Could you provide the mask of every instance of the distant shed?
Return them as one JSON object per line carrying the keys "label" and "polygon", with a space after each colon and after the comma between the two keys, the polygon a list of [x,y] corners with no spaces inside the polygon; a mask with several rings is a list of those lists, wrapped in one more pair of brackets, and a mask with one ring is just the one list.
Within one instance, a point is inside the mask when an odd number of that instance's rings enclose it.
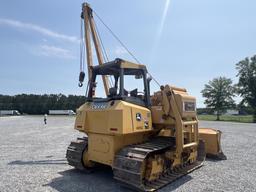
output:
{"label": "distant shed", "polygon": [[20,112],[17,110],[0,110],[0,116],[16,116],[20,115]]}
{"label": "distant shed", "polygon": [[72,110],[49,110],[49,115],[75,115],[76,113]]}

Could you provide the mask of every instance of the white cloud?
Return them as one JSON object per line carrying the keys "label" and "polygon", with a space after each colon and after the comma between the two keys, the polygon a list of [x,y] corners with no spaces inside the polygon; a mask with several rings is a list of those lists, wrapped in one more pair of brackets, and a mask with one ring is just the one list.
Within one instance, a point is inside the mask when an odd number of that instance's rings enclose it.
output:
{"label": "white cloud", "polygon": [[127,51],[122,47],[119,46],[115,48],[114,52],[116,56],[121,56],[127,54]]}
{"label": "white cloud", "polygon": [[169,7],[170,1],[171,0],[166,0],[163,13],[162,16],[160,24],[160,28],[159,26],[158,31],[159,29],[158,34],[159,38],[158,36],[159,39],[161,37],[164,26],[166,19]]}
{"label": "white cloud", "polygon": [[75,58],[73,54],[72,55],[71,51],[63,48],[50,45],[41,45],[37,51],[38,52],[33,52],[37,55],[51,57],[55,57],[69,59],[73,59]]}
{"label": "white cloud", "polygon": [[159,26],[158,28],[157,26],[157,31],[155,39],[153,42],[152,51],[151,49],[152,53],[150,54],[151,56],[151,62],[154,62],[156,54],[154,54],[158,51],[156,51],[159,45],[159,43],[161,39],[164,28],[165,23],[167,18],[168,11],[170,6],[171,0],[166,0],[165,3],[163,12]]}
{"label": "white cloud", "polygon": [[21,22],[21,21],[9,19],[0,18],[0,25],[4,25],[11,26],[11,27],[25,29],[34,31],[46,36],[54,38],[60,39],[71,42],[76,43],[80,42],[78,38],[74,36],[70,36],[56,32],[41,26],[34,24]]}

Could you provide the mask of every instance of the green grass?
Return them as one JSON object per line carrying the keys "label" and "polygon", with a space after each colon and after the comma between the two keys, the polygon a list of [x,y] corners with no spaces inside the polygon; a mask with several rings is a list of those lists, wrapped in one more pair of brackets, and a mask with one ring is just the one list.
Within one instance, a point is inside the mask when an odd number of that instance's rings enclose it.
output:
{"label": "green grass", "polygon": [[[221,115],[220,117],[220,121],[228,121],[235,122],[248,123],[252,123],[253,121],[253,116],[251,115]],[[214,121],[216,121],[216,115],[198,115],[199,120]]]}

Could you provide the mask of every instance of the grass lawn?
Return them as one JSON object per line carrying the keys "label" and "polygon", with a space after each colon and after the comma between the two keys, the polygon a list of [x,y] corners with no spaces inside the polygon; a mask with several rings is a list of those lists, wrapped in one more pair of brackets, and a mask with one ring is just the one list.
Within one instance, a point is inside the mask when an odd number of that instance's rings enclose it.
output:
{"label": "grass lawn", "polygon": [[[237,122],[248,123],[252,123],[253,121],[253,116],[251,115],[221,115],[220,117],[220,121],[230,121]],[[199,120],[214,121],[216,121],[216,115],[198,115]]]}

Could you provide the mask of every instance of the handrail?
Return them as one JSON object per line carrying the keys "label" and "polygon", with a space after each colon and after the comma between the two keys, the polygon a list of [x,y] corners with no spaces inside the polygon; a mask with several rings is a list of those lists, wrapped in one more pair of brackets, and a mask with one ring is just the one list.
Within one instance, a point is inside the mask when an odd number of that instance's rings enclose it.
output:
{"label": "handrail", "polygon": [[197,142],[194,142],[190,143],[183,145],[183,149],[192,147],[196,147],[197,146]]}
{"label": "handrail", "polygon": [[182,125],[190,125],[197,124],[199,122],[197,121],[186,121],[182,123],[184,124]]}

